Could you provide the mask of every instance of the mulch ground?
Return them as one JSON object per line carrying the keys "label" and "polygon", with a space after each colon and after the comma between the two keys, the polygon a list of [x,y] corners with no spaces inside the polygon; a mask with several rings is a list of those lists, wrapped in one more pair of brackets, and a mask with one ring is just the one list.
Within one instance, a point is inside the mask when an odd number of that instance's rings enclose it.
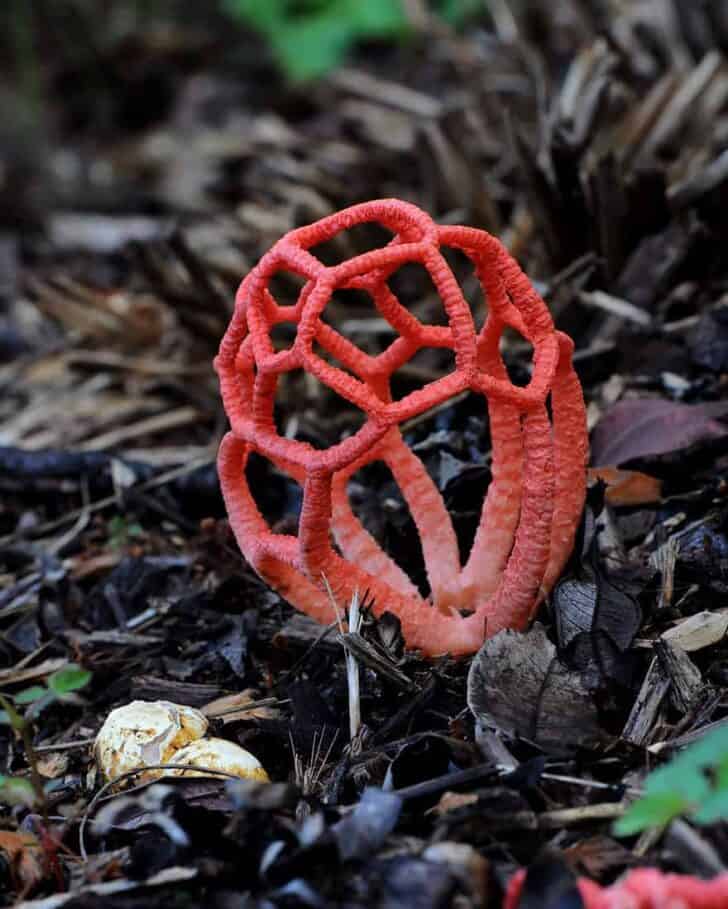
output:
{"label": "mulch ground", "polygon": [[[728,856],[725,824],[696,828],[684,823],[622,840],[610,828],[653,766],[727,717],[728,465],[728,257],[728,25],[721,3],[529,3],[525,12],[493,0],[490,14],[459,35],[433,23],[402,45],[363,46],[344,67],[305,89],[285,84],[256,39],[207,12],[129,27],[91,20],[83,10],[36,35],[43,108],[4,88],[0,138],[0,694],[15,695],[72,661],[93,672],[88,686],[42,711],[30,730],[46,805],[0,804],[0,899],[37,898],[46,907],[246,906],[498,907],[503,885],[517,867],[537,862],[531,901],[562,892],[575,871],[607,883],[637,864],[715,874]],[[261,583],[241,559],[226,521],[213,460],[226,426],[212,364],[240,279],[281,233],[355,202],[390,195],[411,200],[440,220],[497,233],[534,281],[561,328],[573,337],[593,435],[589,495],[576,550],[562,580],[529,633],[492,641],[473,661],[427,661],[403,650],[396,622],[366,619],[357,641],[303,619]],[[109,709],[134,699],[163,699],[204,709],[216,733],[258,756],[273,785],[191,779],[111,793],[95,771],[90,746]],[[488,423],[480,403],[466,397],[407,426],[406,438],[442,490],[464,550],[472,539],[490,476]],[[427,592],[415,526],[391,474],[374,464],[353,478],[350,495],[361,520]],[[349,434],[358,416],[300,377],[291,377],[279,395],[278,425],[291,436],[325,447]],[[295,527],[301,494],[297,485],[258,459],[249,470],[261,511],[280,530]],[[330,305],[332,321],[368,350],[382,349],[382,323],[361,298],[342,296]],[[437,319],[437,300],[417,269],[398,275],[400,295],[425,319]],[[0,725],[0,774],[29,777],[28,749],[10,727]],[[443,372],[447,365],[433,352],[397,375],[400,395]],[[345,644],[359,662],[361,727],[350,736]],[[513,381],[528,381],[529,346],[514,334],[502,351]],[[483,304],[467,262],[452,264],[473,307]],[[348,256],[378,239],[357,231],[327,253]],[[297,284],[280,282],[280,302],[294,300]],[[525,905],[579,906],[579,896]]]}

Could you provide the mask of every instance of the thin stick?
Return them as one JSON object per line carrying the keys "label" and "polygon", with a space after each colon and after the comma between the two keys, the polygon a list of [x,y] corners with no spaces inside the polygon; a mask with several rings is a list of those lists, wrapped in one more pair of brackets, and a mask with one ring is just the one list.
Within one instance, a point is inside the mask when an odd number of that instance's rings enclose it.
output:
{"label": "thin stick", "polygon": [[35,746],[35,750],[37,754],[52,752],[56,752],[79,749],[87,747],[94,744],[95,738],[88,738],[86,739],[80,739],[75,741],[63,742],[55,744],[43,744]]}
{"label": "thin stick", "polygon": [[[359,667],[356,657],[348,646],[344,644],[347,676],[349,711],[350,740],[355,741],[361,726],[360,677]],[[358,591],[356,589],[349,605],[349,633],[358,633],[362,621]]]}
{"label": "thin stick", "polygon": [[[323,582],[336,613],[342,642],[344,648],[347,677],[350,735],[350,741],[354,742],[361,725],[360,682],[359,667],[356,658],[346,643],[344,627],[340,610],[326,576],[322,575]],[[350,602],[348,618],[349,633],[358,633],[362,620],[358,590],[355,590]]]}

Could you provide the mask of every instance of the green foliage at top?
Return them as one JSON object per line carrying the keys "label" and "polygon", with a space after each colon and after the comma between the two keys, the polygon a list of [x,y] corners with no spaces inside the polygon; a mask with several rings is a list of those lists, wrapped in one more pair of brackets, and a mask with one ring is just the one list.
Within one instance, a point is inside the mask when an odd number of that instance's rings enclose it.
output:
{"label": "green foliage at top", "polygon": [[664,766],[652,772],[647,778],[644,795],[632,804],[624,816],[614,824],[614,834],[623,836],[635,834],[647,829],[663,826],[679,816],[686,816],[696,824],[708,824],[728,819],[728,727],[722,726],[705,735]]}
{"label": "green foliage at top", "polygon": [[[401,0],[222,0],[224,8],[234,17],[244,22],[265,36],[275,57],[291,80],[303,81],[321,76],[337,66],[355,42],[368,39],[396,39],[406,36],[411,28]],[[485,0],[438,0],[434,4],[435,11],[453,25],[458,25],[475,12],[483,8]]]}

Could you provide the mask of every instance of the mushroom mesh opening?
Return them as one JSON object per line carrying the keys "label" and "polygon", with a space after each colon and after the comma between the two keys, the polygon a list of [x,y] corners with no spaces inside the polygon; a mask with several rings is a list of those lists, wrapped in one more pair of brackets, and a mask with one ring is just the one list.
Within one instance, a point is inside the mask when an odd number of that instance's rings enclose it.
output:
{"label": "mushroom mesh opening", "polygon": [[296,535],[298,531],[302,500],[302,488],[298,483],[284,472],[278,469],[265,458],[255,452],[250,452],[245,470],[245,478],[254,500],[261,514],[273,532]]}
{"label": "mushroom mesh opening", "polygon": [[349,481],[347,491],[352,510],[363,526],[377,541],[382,548],[405,573],[416,586],[423,597],[429,596],[430,592],[421,543],[414,520],[400,488],[388,466],[381,460],[367,465],[355,473]]}
{"label": "mushroom mesh opening", "polygon": [[[278,374],[274,411],[274,420],[278,434],[285,439],[305,442],[319,450],[324,450],[359,431],[368,419],[364,413],[311,373],[301,368],[297,368]],[[326,358],[341,369],[341,364],[334,358]]]}
{"label": "mushroom mesh opening", "polygon": [[448,348],[423,347],[412,356],[393,373],[389,381],[392,396],[393,400],[401,400],[411,393],[424,388],[430,383],[455,372],[455,352]]}
{"label": "mushroom mesh opening", "polygon": [[356,224],[335,234],[332,238],[316,244],[309,248],[309,252],[317,258],[325,265],[331,267],[336,265],[349,258],[387,245],[393,238],[392,232],[376,222],[368,222],[360,224]]}

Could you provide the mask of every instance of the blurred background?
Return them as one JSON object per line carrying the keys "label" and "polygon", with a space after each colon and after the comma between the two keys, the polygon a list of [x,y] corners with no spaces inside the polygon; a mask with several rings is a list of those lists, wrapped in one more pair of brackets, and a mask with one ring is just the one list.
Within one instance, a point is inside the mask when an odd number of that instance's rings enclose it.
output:
{"label": "blurred background", "polygon": [[[7,0],[0,13],[5,76],[0,93],[0,431],[3,490],[10,494],[54,470],[69,481],[69,498],[42,499],[43,520],[79,499],[79,476],[108,490],[110,454],[124,459],[132,476],[117,472],[113,487],[132,485],[157,470],[177,469],[206,479],[184,506],[210,513],[203,489],[216,490],[212,461],[225,424],[211,362],[230,315],[235,287],[254,262],[283,232],[357,201],[390,195],[414,201],[442,221],[470,224],[498,234],[536,282],[559,322],[577,341],[577,366],[591,398],[590,419],[624,391],[625,376],[638,365],[638,382],[686,401],[719,395],[721,363],[728,345],[716,343],[716,327],[724,324],[728,270],[725,249],[728,190],[728,11],[722,0],[265,0]],[[296,425],[281,402],[287,432],[326,443],[348,431],[347,420],[323,422],[315,391],[304,387],[296,398]],[[345,313],[359,343],[375,345],[378,326],[352,301]],[[527,381],[528,357],[522,339],[514,339],[505,356],[513,375]],[[435,305],[413,275],[400,290],[415,307]],[[1,532],[14,534],[25,511],[15,503],[0,510]],[[425,380],[444,368],[436,359],[419,364],[402,382]],[[478,296],[472,277],[455,264],[468,295]],[[46,449],[67,453],[66,460],[38,460]],[[689,379],[696,362],[714,371]]]}

